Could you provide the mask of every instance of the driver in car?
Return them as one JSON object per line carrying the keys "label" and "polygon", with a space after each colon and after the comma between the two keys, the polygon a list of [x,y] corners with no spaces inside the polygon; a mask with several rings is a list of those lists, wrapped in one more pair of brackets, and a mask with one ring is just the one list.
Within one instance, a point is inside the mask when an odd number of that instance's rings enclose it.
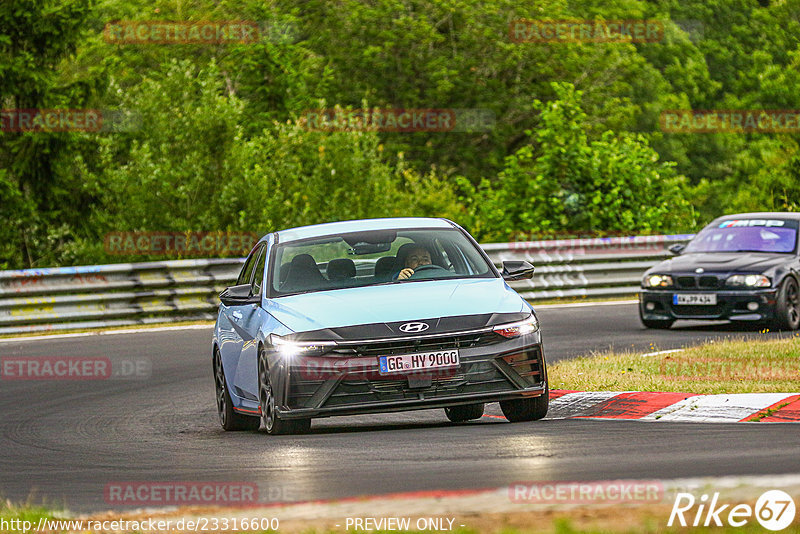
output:
{"label": "driver in car", "polygon": [[396,280],[404,280],[410,278],[418,267],[432,264],[431,256],[428,250],[421,246],[416,246],[409,250],[405,259],[404,268],[399,273]]}

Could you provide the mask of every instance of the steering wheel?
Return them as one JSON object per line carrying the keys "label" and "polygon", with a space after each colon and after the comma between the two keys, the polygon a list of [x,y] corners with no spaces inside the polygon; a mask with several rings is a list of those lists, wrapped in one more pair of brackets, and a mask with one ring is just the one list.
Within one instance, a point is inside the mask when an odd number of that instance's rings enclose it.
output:
{"label": "steering wheel", "polygon": [[425,264],[417,267],[412,275],[409,279],[426,278],[431,276],[436,277],[444,275],[449,275],[450,273],[447,269],[435,264]]}

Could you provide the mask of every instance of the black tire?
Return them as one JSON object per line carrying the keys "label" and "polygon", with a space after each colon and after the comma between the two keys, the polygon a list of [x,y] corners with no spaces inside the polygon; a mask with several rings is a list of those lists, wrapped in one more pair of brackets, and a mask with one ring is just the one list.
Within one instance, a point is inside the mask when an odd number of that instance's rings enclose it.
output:
{"label": "black tire", "polygon": [[245,415],[237,413],[233,408],[233,404],[225,380],[224,369],[221,363],[221,358],[218,349],[215,349],[213,360],[214,370],[215,392],[217,410],[221,425],[224,430],[229,431],[258,430],[260,421],[258,417]]}
{"label": "black tire", "polygon": [[311,419],[305,419],[285,420],[280,418],[276,412],[275,407],[275,402],[270,379],[270,375],[266,357],[262,352],[259,356],[259,370],[258,368],[259,382],[260,422],[263,430],[270,435],[283,435],[304,433],[309,431],[311,424]]}
{"label": "black tire", "polygon": [[505,417],[511,422],[521,422],[539,420],[545,417],[548,411],[549,401],[549,391],[547,388],[542,395],[537,397],[517,399],[499,402],[501,409]]}
{"label": "black tire", "polygon": [[484,412],[484,403],[480,403],[476,404],[462,405],[443,408],[448,419],[452,422],[463,422],[478,419],[482,417]]}
{"label": "black tire", "polygon": [[772,322],[772,326],[778,330],[797,330],[800,325],[800,291],[797,280],[791,276],[787,276],[781,285],[779,290],[775,312],[775,317]]}

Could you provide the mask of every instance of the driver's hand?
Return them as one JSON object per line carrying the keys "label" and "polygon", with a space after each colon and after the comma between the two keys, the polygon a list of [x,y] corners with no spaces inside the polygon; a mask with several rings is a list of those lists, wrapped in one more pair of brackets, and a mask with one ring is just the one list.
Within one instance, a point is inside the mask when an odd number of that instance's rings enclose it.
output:
{"label": "driver's hand", "polygon": [[414,273],[414,270],[410,268],[403,268],[405,269],[401,270],[398,276],[398,280],[402,280],[410,278]]}

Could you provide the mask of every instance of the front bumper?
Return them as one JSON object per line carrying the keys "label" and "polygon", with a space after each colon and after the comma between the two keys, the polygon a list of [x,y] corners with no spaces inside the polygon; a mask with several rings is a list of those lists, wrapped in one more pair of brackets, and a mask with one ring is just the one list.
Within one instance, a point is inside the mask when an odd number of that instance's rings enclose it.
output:
{"label": "front bumper", "polygon": [[519,391],[483,394],[455,395],[449,398],[406,400],[363,404],[323,408],[298,408],[294,409],[278,408],[278,414],[282,419],[315,418],[346,415],[358,415],[440,408],[475,403],[497,402],[522,398],[539,396],[545,393],[547,387],[543,385]]}
{"label": "front bumper", "polygon": [[[776,305],[777,289],[772,288],[754,290],[686,290],[666,289],[662,290],[642,289],[640,293],[639,303],[641,317],[646,320],[685,319],[748,321],[765,321],[774,317]],[[717,298],[717,305],[677,305],[673,303],[673,297],[678,294],[714,294]],[[753,307],[753,302],[758,305],[754,311],[747,306]]]}
{"label": "front bumper", "polygon": [[[284,380],[276,408],[279,416],[284,419],[309,418],[441,408],[463,404],[500,401],[539,396],[547,391],[546,365],[540,335],[536,332],[516,339],[506,340],[478,341],[469,346],[461,341],[459,347],[460,365],[455,368],[406,374],[380,375],[377,356],[363,354],[370,351],[380,353],[387,348],[359,350],[351,356],[325,356],[314,358],[298,358],[286,363],[281,374]],[[448,344],[447,340],[441,340],[442,345]]]}

